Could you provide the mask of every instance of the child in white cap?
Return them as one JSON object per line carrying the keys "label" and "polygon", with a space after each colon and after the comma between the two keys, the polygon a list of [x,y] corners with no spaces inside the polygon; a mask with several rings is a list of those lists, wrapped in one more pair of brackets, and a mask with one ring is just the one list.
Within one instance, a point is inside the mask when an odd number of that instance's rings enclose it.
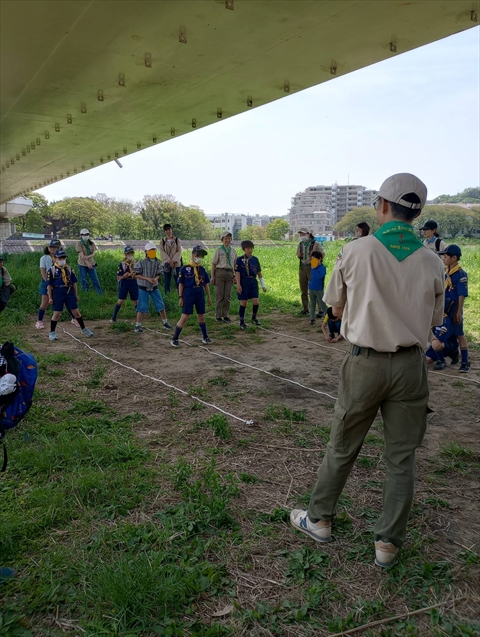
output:
{"label": "child in white cap", "polygon": [[149,300],[151,297],[155,310],[159,313],[163,323],[164,328],[170,330],[174,329],[169,323],[166,315],[164,302],[161,294],[158,288],[159,277],[163,270],[162,262],[156,257],[157,251],[156,247],[153,242],[149,242],[144,246],[145,258],[135,263],[134,268],[138,285],[138,298],[136,324],[134,330],[137,334],[143,332],[142,323],[142,315],[149,312]]}

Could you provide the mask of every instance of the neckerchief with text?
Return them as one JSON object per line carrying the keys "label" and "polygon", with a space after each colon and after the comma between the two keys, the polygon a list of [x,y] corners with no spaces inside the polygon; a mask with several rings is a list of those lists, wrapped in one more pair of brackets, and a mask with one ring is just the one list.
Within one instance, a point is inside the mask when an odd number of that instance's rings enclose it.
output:
{"label": "neckerchief with text", "polygon": [[401,221],[389,221],[380,227],[374,234],[374,235],[399,262],[412,254],[417,250],[422,247],[422,243],[416,236],[412,225]]}

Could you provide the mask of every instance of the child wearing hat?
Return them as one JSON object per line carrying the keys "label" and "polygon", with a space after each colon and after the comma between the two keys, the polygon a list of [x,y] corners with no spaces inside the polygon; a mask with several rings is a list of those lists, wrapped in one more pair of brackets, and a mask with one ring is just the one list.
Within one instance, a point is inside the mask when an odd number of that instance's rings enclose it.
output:
{"label": "child wearing hat", "polygon": [[114,309],[113,315],[110,321],[112,323],[116,323],[119,310],[129,294],[136,310],[138,301],[138,284],[136,280],[136,274],[134,270],[135,261],[134,260],[134,248],[130,246],[126,246],[124,249],[124,258],[119,264],[117,271],[118,293],[118,299]]}
{"label": "child wearing hat", "polygon": [[468,351],[468,343],[463,328],[463,311],[465,298],[468,297],[468,277],[466,272],[461,268],[460,261],[462,254],[461,248],[455,244],[451,244],[444,250],[438,253],[442,256],[446,271],[445,276],[445,314],[451,321],[453,325],[453,335],[457,337],[460,346],[461,360],[460,372],[467,373],[470,371],[470,365]]}
{"label": "child wearing hat", "polygon": [[421,230],[424,237],[423,245],[430,249],[438,254],[446,249],[446,243],[441,239],[437,230],[438,226],[437,222],[433,220],[428,220],[420,230]]}
{"label": "child wearing hat", "polygon": [[310,308],[310,324],[315,325],[316,310],[317,302],[321,312],[321,317],[325,316],[327,311],[327,307],[323,299],[325,280],[327,271],[325,265],[323,265],[323,253],[319,251],[313,250],[311,256],[311,276],[308,284]]}
{"label": "child wearing hat", "polygon": [[198,322],[202,335],[202,343],[207,344],[212,342],[208,336],[205,321],[205,291],[208,299],[208,304],[211,305],[211,299],[209,286],[210,280],[208,275],[201,263],[207,253],[208,252],[199,245],[192,248],[192,258],[188,265],[181,267],[178,278],[179,305],[182,309],[182,313],[180,318],[176,325],[175,331],[171,343],[172,347],[179,347],[179,336],[189,317],[193,313],[194,307],[197,313]]}
{"label": "child wearing hat", "polygon": [[156,257],[157,251],[154,242],[148,242],[145,246],[145,258],[135,263],[133,267],[138,285],[138,298],[136,322],[134,332],[139,333],[143,333],[142,322],[142,315],[149,312],[149,300],[151,299],[155,309],[159,314],[162,320],[164,328],[169,330],[173,329],[169,323],[166,314],[164,301],[158,288],[159,277],[163,270],[162,262]]}
{"label": "child wearing hat", "polygon": [[[35,326],[36,329],[44,329],[43,319],[49,303],[47,285],[47,274],[53,265],[53,259],[55,252],[61,248],[61,242],[57,239],[52,239],[44,249],[44,253],[40,260],[39,268],[40,267],[41,280],[39,288],[39,293],[41,297],[41,301]],[[77,320],[73,315],[69,309],[68,311],[71,317],[71,323],[77,327],[81,327]]]}
{"label": "child wearing hat", "polygon": [[211,282],[215,289],[215,311],[216,321],[220,323],[222,322],[231,323],[231,319],[229,317],[232,287],[235,279],[235,273],[234,269],[237,258],[237,254],[234,248],[231,247],[232,235],[229,231],[224,231],[221,236],[222,246],[215,251],[212,260]]}
{"label": "child wearing hat", "polygon": [[244,240],[240,245],[245,255],[237,258],[235,266],[235,274],[237,289],[237,294],[240,305],[239,309],[240,329],[246,330],[247,326],[245,322],[245,313],[248,300],[252,299],[252,317],[251,322],[257,326],[261,325],[257,317],[259,300],[257,276],[259,280],[263,291],[266,292],[266,286],[262,275],[260,262],[257,257],[253,256],[254,243],[249,240]]}
{"label": "child wearing hat", "polygon": [[96,270],[97,265],[95,261],[95,255],[97,248],[95,242],[90,239],[90,234],[88,229],[85,228],[80,230],[80,239],[76,245],[76,250],[78,254],[78,262],[81,285],[83,291],[88,291],[89,287],[87,280],[87,273],[90,278],[95,291],[100,295],[104,295],[102,291]]}
{"label": "child wearing hat", "polygon": [[163,227],[165,235],[160,244],[160,254],[163,265],[164,284],[165,294],[170,293],[171,281],[172,277],[175,284],[177,287],[177,275],[182,265],[182,247],[179,239],[174,235],[172,225],[167,222]]}
{"label": "child wearing hat", "polygon": [[319,242],[316,241],[314,236],[311,232],[310,228],[306,227],[301,227],[298,231],[300,241],[297,247],[297,257],[299,260],[299,283],[301,294],[302,309],[300,315],[309,315],[309,301],[308,286],[311,276],[311,260],[313,251],[318,251],[324,256],[325,254]]}
{"label": "child wearing hat", "polygon": [[93,332],[86,328],[78,308],[77,278],[72,268],[67,265],[67,254],[62,248],[55,252],[53,259],[53,265],[47,272],[47,289],[49,302],[53,307],[53,313],[51,321],[51,330],[49,336],[50,341],[58,340],[56,329],[57,324],[64,307],[66,307],[77,320],[84,334],[88,337],[93,336]]}

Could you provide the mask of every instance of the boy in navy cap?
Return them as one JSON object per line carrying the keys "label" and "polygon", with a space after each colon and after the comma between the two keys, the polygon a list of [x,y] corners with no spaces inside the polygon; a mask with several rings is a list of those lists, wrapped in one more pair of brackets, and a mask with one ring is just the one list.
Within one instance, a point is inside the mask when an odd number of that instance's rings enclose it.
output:
{"label": "boy in navy cap", "polygon": [[126,246],[124,249],[124,260],[120,262],[117,270],[118,292],[118,299],[114,309],[114,312],[110,323],[116,323],[118,312],[129,294],[136,310],[137,306],[139,293],[138,292],[138,286],[134,269],[134,248],[130,246]]}
{"label": "boy in navy cap", "polygon": [[459,371],[463,373],[469,372],[470,368],[470,364],[468,354],[468,345],[463,328],[463,311],[465,298],[468,296],[468,277],[466,272],[461,268],[460,259],[462,255],[461,248],[455,244],[451,244],[443,251],[439,252],[442,257],[446,269],[445,278],[445,314],[451,321],[453,325],[453,335],[457,337],[460,345],[461,359],[461,364]]}
{"label": "boy in navy cap", "polygon": [[266,292],[266,288],[264,280],[262,276],[260,263],[257,257],[252,256],[254,247],[253,241],[245,240],[240,244],[245,256],[237,258],[235,266],[235,276],[237,288],[237,294],[240,305],[239,309],[240,329],[246,330],[247,326],[245,322],[245,313],[248,299],[252,299],[252,317],[251,322],[255,325],[260,325],[257,315],[259,304],[257,275],[263,291]]}
{"label": "boy in navy cap", "polygon": [[209,286],[210,280],[206,271],[201,264],[203,259],[207,252],[202,246],[198,245],[192,249],[192,259],[187,265],[180,268],[178,279],[179,305],[182,309],[181,317],[177,323],[171,343],[172,347],[179,347],[179,336],[189,317],[195,308],[197,314],[199,326],[202,334],[202,343],[207,344],[212,343],[208,336],[205,321],[205,296],[204,292],[206,292],[208,300],[208,304],[211,305],[211,299]]}
{"label": "boy in navy cap", "polygon": [[55,252],[53,260],[53,266],[47,271],[47,287],[49,304],[53,306],[53,312],[51,322],[51,330],[49,336],[50,341],[58,340],[56,333],[56,327],[59,319],[64,307],[76,318],[84,334],[88,337],[93,336],[93,332],[86,328],[83,320],[78,309],[77,278],[72,268],[66,262],[67,254],[62,248]]}

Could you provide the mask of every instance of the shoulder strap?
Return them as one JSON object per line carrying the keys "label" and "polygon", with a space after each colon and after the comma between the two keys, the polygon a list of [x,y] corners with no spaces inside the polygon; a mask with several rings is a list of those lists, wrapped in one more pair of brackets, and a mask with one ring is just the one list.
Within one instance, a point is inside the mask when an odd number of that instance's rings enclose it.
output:
{"label": "shoulder strap", "polygon": [[435,250],[437,253],[440,249],[440,247],[441,241],[442,241],[440,237],[438,237],[435,242]]}

